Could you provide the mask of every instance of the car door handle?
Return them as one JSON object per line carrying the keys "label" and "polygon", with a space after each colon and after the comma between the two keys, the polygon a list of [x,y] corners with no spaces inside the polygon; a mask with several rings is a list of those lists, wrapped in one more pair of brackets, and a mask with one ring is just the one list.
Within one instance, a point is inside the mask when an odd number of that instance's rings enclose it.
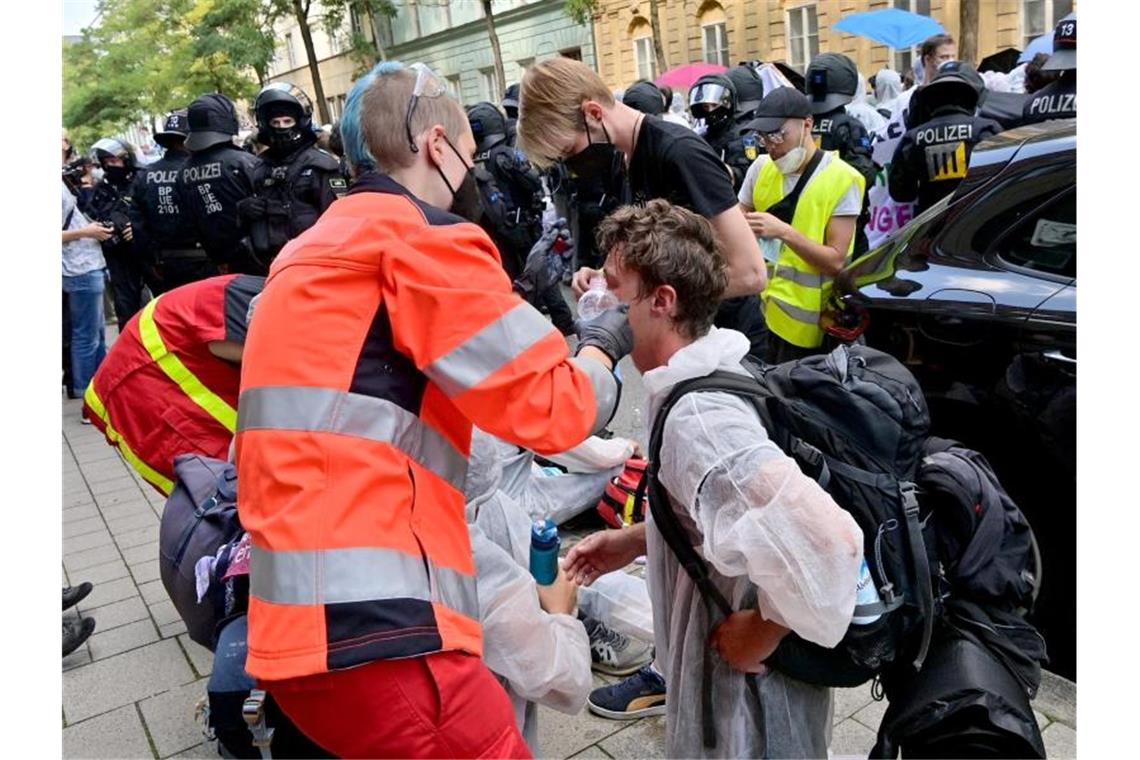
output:
{"label": "car door handle", "polygon": [[1053,362],[1070,366],[1075,366],[1077,362],[1076,358],[1065,355],[1060,349],[1052,349],[1050,350],[1042,351],[1040,355],[1047,361]]}

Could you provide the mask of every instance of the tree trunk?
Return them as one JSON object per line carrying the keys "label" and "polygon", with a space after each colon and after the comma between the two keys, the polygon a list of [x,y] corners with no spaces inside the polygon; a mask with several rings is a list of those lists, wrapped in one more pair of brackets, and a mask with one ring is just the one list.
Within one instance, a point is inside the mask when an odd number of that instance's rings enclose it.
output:
{"label": "tree trunk", "polygon": [[368,11],[374,39],[374,43],[377,53],[377,57],[379,61],[387,61],[386,53],[382,39],[381,28],[377,19],[377,15],[373,9],[369,8]]}
{"label": "tree trunk", "polygon": [[331,121],[324,93],[308,20],[309,3],[301,0],[293,0],[294,14],[299,26],[308,61],[308,65],[313,82],[314,95],[321,125]]}
{"label": "tree trunk", "polygon": [[979,0],[960,0],[960,27],[958,44],[959,54],[959,59],[976,65],[978,53],[977,42],[979,11]]}
{"label": "tree trunk", "polygon": [[[486,24],[493,54],[497,83],[499,88],[504,89],[507,85],[503,65],[500,45],[494,23],[491,5],[492,0],[481,0],[485,15]],[[492,101],[497,101],[502,94],[502,91],[490,94]]]}
{"label": "tree trunk", "polygon": [[668,69],[668,64],[664,52],[661,35],[661,27],[659,17],[659,0],[649,0],[650,20],[655,57],[656,57],[656,74],[658,76]]}

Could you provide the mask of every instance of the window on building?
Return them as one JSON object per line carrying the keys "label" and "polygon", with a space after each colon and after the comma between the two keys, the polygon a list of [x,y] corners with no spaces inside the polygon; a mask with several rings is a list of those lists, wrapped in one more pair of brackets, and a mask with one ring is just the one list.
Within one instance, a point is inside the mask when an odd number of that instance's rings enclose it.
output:
{"label": "window on building", "polygon": [[727,67],[729,63],[728,45],[725,21],[703,25],[703,53],[705,62],[723,65]]}
{"label": "window on building", "polygon": [[[918,59],[920,51],[919,46],[914,46],[906,49],[894,50],[893,59],[893,67],[895,71],[902,73],[909,72],[914,62]],[[928,16],[931,16],[931,0],[894,0],[894,8]]]}
{"label": "window on building", "polygon": [[294,40],[291,32],[285,34],[285,42],[287,63],[290,70],[294,69],[297,65],[296,60],[296,53],[294,45]]}
{"label": "window on building", "polygon": [[330,119],[335,122],[339,117],[340,113],[337,107],[337,99],[335,96],[326,98],[326,103]]}
{"label": "window on building", "polygon": [[575,47],[562,50],[558,53],[563,57],[578,61],[582,61],[582,52],[580,47]]}
{"label": "window on building", "polygon": [[502,91],[497,79],[495,69],[493,67],[480,70],[479,85],[480,83],[480,99],[486,101],[493,102],[497,102]]}
{"label": "window on building", "polygon": [[342,44],[339,32],[327,31],[328,43],[330,51],[332,55],[339,55],[342,51]]}
{"label": "window on building", "polygon": [[1034,39],[1044,34],[1051,34],[1062,18],[1072,12],[1073,4],[1071,0],[1023,0],[1022,9],[1022,30],[1023,34],[1022,45],[1023,49]]}
{"label": "window on building", "polygon": [[818,24],[816,6],[812,4],[787,10],[788,58],[788,64],[793,68],[805,72],[809,63],[819,52]]}
{"label": "window on building", "polygon": [[633,41],[637,72],[637,78],[651,80],[656,79],[656,61],[653,46],[652,35],[635,38]]}

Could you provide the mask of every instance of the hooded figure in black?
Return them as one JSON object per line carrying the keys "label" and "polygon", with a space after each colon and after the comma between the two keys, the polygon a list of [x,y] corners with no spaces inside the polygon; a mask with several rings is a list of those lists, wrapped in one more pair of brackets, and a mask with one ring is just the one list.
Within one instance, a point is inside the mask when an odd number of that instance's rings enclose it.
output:
{"label": "hooded figure in black", "polygon": [[133,184],[131,216],[136,252],[155,273],[151,288],[156,295],[179,286],[219,274],[217,269],[197,240],[196,231],[189,213],[180,202],[177,191],[179,175],[190,155],[184,144],[189,128],[186,108],[168,114],[162,131],[154,133],[154,141],[166,149],[163,157],[138,171]]}
{"label": "hooded figure in black", "polygon": [[916,213],[920,213],[954,191],[965,176],[973,148],[979,142],[1002,131],[1001,125],[994,120],[974,115],[985,83],[971,66],[958,61],[944,63],[932,81],[916,92],[911,100],[910,111],[916,126],[908,130],[900,140],[890,165],[888,187],[892,198],[899,203],[917,202]]}
{"label": "hooded figure in black", "polygon": [[647,80],[639,80],[626,89],[623,94],[622,102],[626,105],[648,115],[660,116],[666,111],[667,105],[664,94],[657,85]]}
{"label": "hooded figure in black", "polygon": [[262,162],[260,158],[243,150],[234,143],[238,130],[237,114],[232,102],[219,92],[198,97],[188,108],[189,134],[184,144],[191,154],[182,168],[177,187],[181,211],[188,214],[194,226],[198,240],[213,263],[225,272],[262,275],[266,272],[254,259],[243,227],[239,220],[238,203],[254,194],[255,173]]}
{"label": "hooded figure in black", "polygon": [[703,122],[705,129],[703,137],[726,166],[731,175],[734,190],[739,191],[747,171],[755,157],[748,158],[749,152],[744,139],[739,133],[736,85],[727,75],[712,74],[700,77],[689,91],[689,107],[692,117]]}
{"label": "hooded figure in black", "polygon": [[854,257],[867,251],[868,245],[865,229],[869,216],[868,191],[876,184],[877,168],[872,158],[872,140],[862,123],[848,113],[844,107],[854,99],[856,89],[863,86],[857,67],[849,57],[840,54],[824,53],[816,57],[809,66],[805,83],[805,92],[811,103],[813,119],[812,134],[818,147],[826,151],[838,151],[839,157],[861,174],[866,182],[862,210],[856,224]]}
{"label": "hooded figure in black", "polygon": [[85,212],[91,219],[115,227],[112,236],[101,243],[110,278],[115,312],[120,332],[124,329],[127,322],[142,306],[142,291],[146,270],[144,260],[135,250],[131,211],[132,204],[131,187],[137,168],[133,147],[124,141],[113,138],[103,138],[95,143],[92,150],[95,159],[103,170],[103,178],[94,188]]}
{"label": "hooded figure in black", "polygon": [[509,86],[504,93],[501,103],[503,111],[506,115],[506,127],[507,143],[513,148],[516,144],[516,127],[518,119],[520,86],[516,83]]}
{"label": "hooded figure in black", "polygon": [[347,192],[347,184],[340,171],[339,161],[331,154],[316,147],[316,134],[312,128],[312,107],[308,98],[299,88],[284,82],[269,84],[261,90],[255,102],[259,142],[268,147],[260,156],[262,162],[255,172],[254,196],[241,202],[239,208],[242,223],[247,233],[255,262],[267,273],[269,264],[287,242],[312,226],[333,201]]}

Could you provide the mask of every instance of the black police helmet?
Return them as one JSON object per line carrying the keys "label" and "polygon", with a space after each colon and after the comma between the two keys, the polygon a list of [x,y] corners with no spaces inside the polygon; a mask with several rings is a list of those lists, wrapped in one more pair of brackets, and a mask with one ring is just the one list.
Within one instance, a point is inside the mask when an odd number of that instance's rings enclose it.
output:
{"label": "black police helmet", "polygon": [[984,80],[970,64],[962,61],[950,61],[941,65],[933,79],[915,94],[920,100],[918,112],[926,119],[930,118],[934,110],[942,106],[955,106],[968,111],[976,109],[985,87]]}
{"label": "black police helmet", "polygon": [[189,132],[188,109],[179,109],[168,114],[164,122],[163,128],[154,134],[154,139],[156,143],[165,148],[169,148],[185,140]]}
{"label": "black police helmet", "polygon": [[511,85],[506,89],[501,102],[502,107],[512,118],[517,116],[520,98],[520,85],[516,83]]}
{"label": "black police helmet", "polygon": [[475,104],[467,108],[467,116],[479,150],[485,150],[506,139],[507,135],[506,119],[500,110],[492,103],[484,101]]}
{"label": "black police helmet", "polygon": [[126,168],[134,170],[135,166],[135,157],[133,149],[129,144],[117,138],[102,138],[93,145],[91,150],[92,156],[101,166],[107,158],[120,158]]}
{"label": "black police helmet", "polygon": [[191,151],[201,151],[218,144],[232,143],[232,138],[238,134],[239,126],[236,110],[232,102],[225,96],[219,93],[211,93],[195,99],[186,110],[190,132],[185,142],[186,148]]}
{"label": "black police helmet", "polygon": [[764,96],[763,84],[756,70],[746,63],[735,66],[727,71],[726,75],[734,84],[736,91],[738,111],[742,114],[750,114],[756,107]]}
{"label": "black police helmet", "polygon": [[847,56],[835,53],[823,53],[814,58],[808,68],[804,88],[805,93],[811,101],[813,114],[823,114],[844,106],[852,101],[860,84],[859,72],[854,62]]}
{"label": "black police helmet", "polygon": [[661,115],[665,110],[665,104],[663,92],[653,83],[646,80],[642,80],[635,83],[625,90],[622,99],[624,104],[641,112],[651,115]]}
{"label": "black police helmet", "polygon": [[295,85],[285,82],[275,82],[264,87],[257,96],[254,108],[259,132],[261,137],[268,137],[266,131],[270,128],[269,121],[280,116],[292,116],[296,121],[296,129],[300,132],[310,132],[312,123],[312,104],[307,95]]}
{"label": "black police helmet", "polygon": [[734,83],[727,76],[720,74],[709,74],[699,78],[689,90],[688,106],[693,118],[704,119],[707,126],[712,127],[732,117],[736,111],[737,95]]}

